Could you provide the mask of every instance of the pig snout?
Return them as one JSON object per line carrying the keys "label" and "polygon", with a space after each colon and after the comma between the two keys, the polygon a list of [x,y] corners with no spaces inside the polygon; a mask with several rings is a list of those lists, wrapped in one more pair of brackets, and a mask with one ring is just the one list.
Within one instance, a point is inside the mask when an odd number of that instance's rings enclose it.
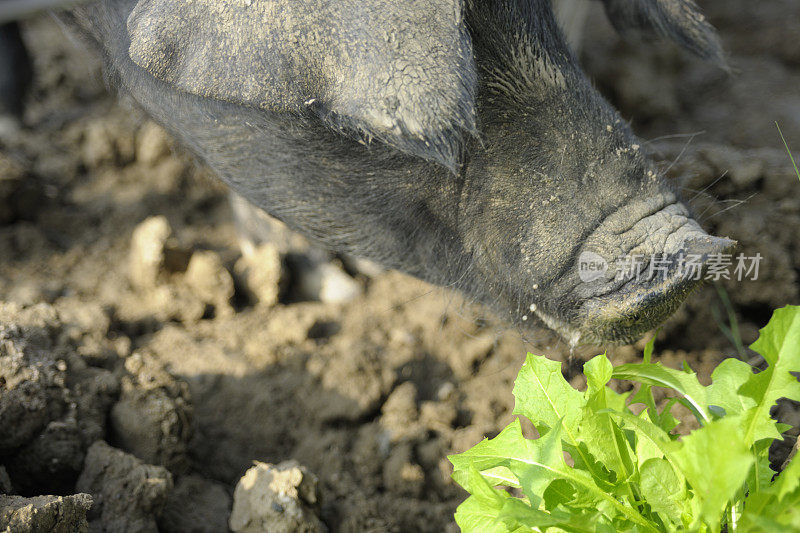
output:
{"label": "pig snout", "polygon": [[540,317],[574,343],[611,342],[630,342],[667,319],[696,287],[702,283],[709,263],[730,252],[736,244],[732,239],[708,235],[690,215],[688,209],[671,194],[664,194],[657,197],[628,203],[606,218],[581,247],[573,273],[569,277],[570,293],[574,298],[572,320],[561,321],[541,311]]}

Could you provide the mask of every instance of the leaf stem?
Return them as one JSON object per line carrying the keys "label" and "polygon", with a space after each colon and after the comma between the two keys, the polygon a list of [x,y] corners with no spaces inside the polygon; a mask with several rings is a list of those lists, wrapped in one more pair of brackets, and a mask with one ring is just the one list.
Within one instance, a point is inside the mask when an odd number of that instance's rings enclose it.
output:
{"label": "leaf stem", "polygon": [[788,153],[798,179],[800,179],[800,170],[797,165],[790,149],[777,121],[775,123],[778,130],[780,136]]}

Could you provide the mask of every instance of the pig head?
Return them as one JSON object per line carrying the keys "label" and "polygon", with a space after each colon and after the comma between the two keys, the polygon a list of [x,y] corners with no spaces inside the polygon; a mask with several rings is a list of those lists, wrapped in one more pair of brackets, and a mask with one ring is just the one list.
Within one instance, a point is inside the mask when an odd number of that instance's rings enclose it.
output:
{"label": "pig head", "polygon": [[[106,58],[109,81],[131,96],[243,197],[327,248],[371,259],[437,284],[454,287],[495,309],[514,324],[543,322],[574,342],[622,342],[634,339],[669,316],[699,282],[678,267],[687,253],[706,259],[731,247],[732,241],[706,235],[645,153],[630,128],[591,86],[566,44],[547,0],[193,0],[103,0],[63,15],[97,43]],[[704,57],[722,60],[716,37],[691,2],[684,0],[605,1],[615,24],[671,36]],[[624,259],[633,254],[663,262],[655,275],[649,261],[619,276]],[[587,257],[605,266],[588,278],[579,270]]]}

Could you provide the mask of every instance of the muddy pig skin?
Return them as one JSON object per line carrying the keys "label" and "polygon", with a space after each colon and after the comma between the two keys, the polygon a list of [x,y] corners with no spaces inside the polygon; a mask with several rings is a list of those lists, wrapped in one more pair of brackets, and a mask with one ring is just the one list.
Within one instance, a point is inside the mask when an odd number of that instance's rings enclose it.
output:
{"label": "muddy pig skin", "polygon": [[[458,288],[518,325],[542,321],[574,343],[629,342],[668,317],[698,283],[679,268],[680,258],[690,253],[705,259],[730,248],[734,241],[707,235],[643,151],[629,127],[590,84],[567,45],[547,0],[302,0],[100,0],[60,15],[98,47],[106,60],[108,78],[218,174],[234,191],[311,239],[332,250],[366,258],[437,284]],[[668,36],[714,64],[725,61],[714,31],[690,0],[604,0],[614,26]],[[616,274],[630,255],[667,258],[658,275]],[[601,274],[585,280],[578,267],[586,256],[602,265]]]}

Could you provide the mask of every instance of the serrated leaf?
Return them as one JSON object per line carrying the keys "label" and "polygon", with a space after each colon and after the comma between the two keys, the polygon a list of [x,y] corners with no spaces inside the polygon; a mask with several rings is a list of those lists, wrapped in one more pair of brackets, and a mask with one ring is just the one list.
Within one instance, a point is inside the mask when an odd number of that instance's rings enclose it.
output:
{"label": "serrated leaf", "polygon": [[672,409],[676,403],[680,402],[680,398],[670,398],[664,405],[656,417],[651,417],[651,420],[662,429],[669,434],[678,426],[679,422],[672,415]]}
{"label": "serrated leaf", "polygon": [[468,480],[468,485],[474,490],[473,494],[458,507],[454,517],[462,533],[522,533],[515,520],[509,520],[505,515],[509,503],[518,504],[526,508],[531,515],[531,519],[538,518],[541,525],[552,525],[558,522],[542,511],[534,510],[520,500],[513,498],[504,491],[493,488],[487,479],[472,466],[466,473]]}
{"label": "serrated leaf", "polygon": [[638,390],[631,398],[631,403],[639,403],[646,406],[646,412],[649,420],[667,433],[671,432],[678,426],[679,422],[672,416],[671,411],[673,405],[677,402],[677,398],[670,399],[660,411],[656,407],[651,385],[641,383]]}
{"label": "serrated leaf", "polygon": [[529,353],[512,390],[516,400],[513,413],[526,416],[537,428],[541,425],[551,428],[558,424],[562,424],[567,434],[576,430],[581,416],[581,410],[585,403],[582,394],[567,383],[562,374],[561,363]]}
{"label": "serrated leaf", "polygon": [[[754,377],[753,367],[741,361],[730,358],[721,362],[712,373],[712,383],[707,389],[707,400],[710,405],[722,407],[727,415],[737,415],[756,407],[756,400],[752,397],[741,394],[740,389]],[[763,439],[771,439],[780,438],[780,434],[777,429],[774,420],[768,417],[761,417],[756,419],[756,425],[754,429],[752,438],[753,442]]]}
{"label": "serrated leaf", "polygon": [[[642,464],[648,460],[654,458],[664,458],[664,453],[651,439],[644,436],[637,432],[636,431],[635,454],[638,468],[641,468]],[[641,418],[644,414],[644,413],[638,416]]]}
{"label": "serrated leaf", "polygon": [[564,531],[572,533],[617,533],[600,513],[575,512],[565,509],[556,509],[550,513],[544,513],[533,509],[518,500],[508,500],[500,517],[508,524],[522,525],[530,530],[536,528],[542,530],[553,525],[559,531]]}
{"label": "serrated leaf", "polygon": [[665,431],[648,420],[630,413],[611,411],[605,411],[612,416],[621,419],[628,425],[635,428],[638,438],[645,438],[651,442],[660,450],[662,454],[667,455],[672,451],[671,444],[673,442]]}
{"label": "serrated leaf", "polygon": [[[678,423],[672,419],[674,425],[670,427],[663,427],[662,422],[667,422],[667,420],[661,420],[658,413],[652,391],[652,387],[641,382],[637,391],[631,398],[631,403],[642,403],[647,409],[651,421],[669,433]],[[651,364],[652,355],[657,334],[656,334],[646,344],[643,354],[643,364]],[[623,411],[623,409],[616,409],[619,411]],[[667,416],[671,416],[667,411]]]}
{"label": "serrated leaf", "polygon": [[562,479],[557,479],[552,482],[543,493],[543,497],[545,508],[548,510],[552,510],[561,505],[565,505],[573,501],[576,495],[576,491],[570,483]]}
{"label": "serrated leaf", "polygon": [[[800,348],[800,306],[793,306],[789,305],[774,311],[772,318],[766,326],[760,330],[760,337],[749,347],[762,355],[769,364],[773,366],[782,361],[787,366],[792,359],[796,364]],[[795,366],[795,371],[799,368]]]}
{"label": "serrated leaf", "polygon": [[508,529],[498,518],[506,500],[511,497],[507,493],[494,489],[474,467],[469,467],[465,473],[467,477],[467,484],[470,488],[471,496],[459,506],[455,514],[455,519],[463,533],[507,533]]}
{"label": "serrated leaf", "polygon": [[562,477],[567,467],[564,461],[560,438],[560,424],[538,439],[530,440],[523,436],[519,419],[516,419],[495,438],[484,440],[466,452],[448,457],[454,467],[454,479],[471,493],[474,493],[472,487],[463,485],[463,472],[468,472],[472,468],[482,471],[499,467],[504,467],[511,471],[519,482],[523,491],[533,505],[538,506],[542,494],[549,483],[554,479]]}
{"label": "serrated leaf", "polygon": [[660,514],[665,523],[670,522],[676,525],[681,524],[681,517],[685,510],[685,502],[687,498],[687,494],[684,481],[678,477],[673,468],[667,460],[660,458],[651,458],[643,463],[639,471],[639,486],[643,496],[653,510]]}
{"label": "serrated leaf", "polygon": [[582,414],[577,437],[585,443],[590,454],[596,458],[607,468],[615,473],[617,482],[627,480],[633,473],[632,451],[619,426],[609,415],[600,411],[609,408],[626,410],[624,397],[620,399],[616,392],[606,386],[612,375],[613,367],[605,355],[598,355],[583,365],[588,385],[584,395],[586,403],[582,409]]}
{"label": "serrated leaf", "polygon": [[462,533],[508,533],[508,528],[501,522],[497,520],[500,510],[488,505],[486,501],[480,499],[474,496],[469,496],[466,500],[459,505],[454,516],[454,518]]}
{"label": "serrated leaf", "polygon": [[633,472],[633,466],[631,458],[632,452],[617,423],[607,413],[599,413],[597,408],[586,406],[585,415],[581,424],[578,435],[580,439],[588,444],[588,451],[610,470],[615,472],[617,482],[626,481]]}
{"label": "serrated leaf", "polygon": [[767,326],[761,329],[759,338],[750,347],[761,355],[769,365],[765,370],[751,376],[740,389],[741,394],[750,398],[756,403],[756,407],[751,410],[745,431],[745,438],[751,442],[756,440],[765,424],[771,422],[770,409],[782,396],[800,402],[800,382],[790,373],[800,371],[800,306],[787,306],[775,311]]}
{"label": "serrated leaf", "polygon": [[587,390],[585,394],[586,399],[604,390],[607,383],[611,380],[613,372],[613,367],[605,354],[594,357],[585,363],[583,367],[584,374],[587,379]]}
{"label": "serrated leaf", "polygon": [[775,473],[770,467],[769,450],[771,444],[771,440],[763,440],[754,444],[751,449],[754,459],[753,467],[749,473],[746,481],[749,492],[759,492],[765,487],[769,486]]}
{"label": "serrated leaf", "polygon": [[660,363],[646,363],[620,365],[614,369],[613,377],[617,379],[624,379],[641,383],[651,386],[670,388],[680,393],[687,402],[689,407],[701,423],[709,422],[712,418],[707,406],[706,390],[699,382],[695,373],[676,370],[664,366]]}
{"label": "serrated leaf", "polygon": [[615,475],[609,470],[599,461],[594,458],[585,442],[580,442],[578,449],[567,442],[562,441],[563,448],[570,456],[573,460],[573,465],[576,470],[582,470],[590,473],[596,484],[601,488],[609,492],[613,492],[616,486]]}
{"label": "serrated leaf", "polygon": [[797,491],[800,486],[800,458],[800,454],[796,454],[785,468],[777,477],[774,484],[774,489],[778,498],[783,499],[789,494]]}
{"label": "serrated leaf", "polygon": [[495,438],[482,441],[468,451],[448,457],[454,466],[454,479],[472,493],[472,486],[456,473],[467,471],[473,467],[479,471],[503,466],[508,468],[520,482],[524,494],[528,497],[532,507],[538,507],[545,489],[554,479],[563,479],[571,483],[582,499],[591,498],[598,503],[598,507],[609,506],[628,520],[641,526],[647,531],[656,531],[636,510],[625,505],[609,494],[598,487],[588,472],[568,467],[564,461],[561,443],[561,425],[558,424],[539,439],[533,440],[527,439],[523,436],[519,419],[516,419]]}
{"label": "serrated leaf", "polygon": [[728,417],[710,422],[700,429],[693,432],[678,442],[670,443],[670,447],[675,449],[670,455],[670,460],[687,480],[691,486],[700,515],[707,524],[718,524],[728,503],[735,495],[745,481],[754,460],[742,435],[745,421],[743,415]]}
{"label": "serrated leaf", "polygon": [[474,466],[470,466],[467,472],[472,493],[478,500],[483,500],[484,504],[488,505],[498,510],[502,507],[505,500],[510,497],[505,491],[498,490],[492,487],[489,483]]}
{"label": "serrated leaf", "polygon": [[800,531],[800,466],[800,462],[793,459],[784,471],[776,477],[774,483],[755,493],[751,493],[747,498],[744,512],[741,519],[740,526],[737,530],[743,532]]}
{"label": "serrated leaf", "polygon": [[734,415],[756,406],[754,399],[739,395],[739,390],[753,375],[753,366],[731,357],[722,361],[711,374],[712,383],[707,389],[707,399],[709,404],[719,406],[726,410],[726,414]]}
{"label": "serrated leaf", "polygon": [[621,411],[628,409],[626,403],[629,393],[618,393],[606,385],[612,379],[613,371],[613,367],[605,354],[601,354],[593,358],[584,364],[584,373],[587,379],[587,389],[584,394],[584,398],[587,403],[593,398],[601,398],[602,408],[609,408]]}
{"label": "serrated leaf", "polygon": [[535,509],[518,499],[508,499],[505,504],[499,515],[499,519],[505,524],[507,528],[523,527],[527,530],[530,528],[545,528],[553,526],[560,526],[564,523],[569,521],[569,514],[556,515]]}
{"label": "serrated leaf", "polygon": [[580,447],[578,436],[579,427],[586,401],[581,393],[575,389],[564,379],[561,369],[561,363],[529,353],[514,384],[513,393],[516,399],[513,413],[525,416],[541,431],[542,427],[549,428],[559,425],[563,428],[563,436],[577,464],[586,465],[596,477],[601,478],[603,473],[594,467],[595,461],[585,454],[586,445]]}

